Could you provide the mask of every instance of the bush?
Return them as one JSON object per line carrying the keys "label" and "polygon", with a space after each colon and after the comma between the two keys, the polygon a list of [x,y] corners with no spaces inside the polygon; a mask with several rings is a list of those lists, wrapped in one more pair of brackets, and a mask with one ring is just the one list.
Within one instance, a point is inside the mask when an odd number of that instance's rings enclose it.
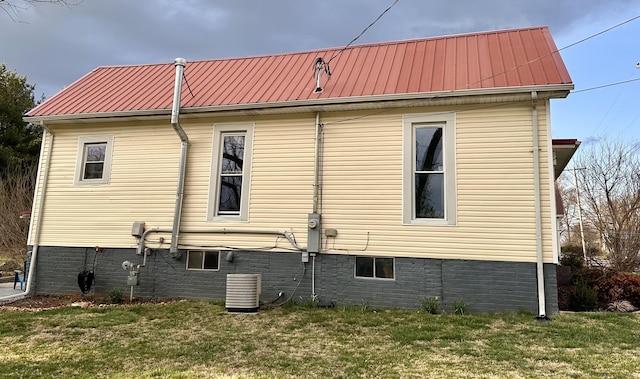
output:
{"label": "bush", "polygon": [[577,246],[572,245],[562,246],[561,252],[562,250],[562,257],[560,260],[560,264],[564,266],[569,266],[576,269],[580,269],[584,267],[584,258],[582,248]]}
{"label": "bush", "polygon": [[123,295],[121,291],[117,289],[113,289],[109,291],[108,295],[110,300],[112,304],[117,304],[121,303],[124,299]]}
{"label": "bush", "polygon": [[430,314],[436,314],[440,313],[440,305],[438,297],[436,296],[437,297],[428,298],[423,301],[422,304],[421,308],[426,312]]}
{"label": "bush", "polygon": [[611,277],[604,278],[597,283],[596,287],[601,305],[607,305],[613,302],[627,300],[637,308],[640,308],[640,276],[633,274],[624,273],[622,274],[617,274]]}
{"label": "bush", "polygon": [[584,267],[583,269],[577,270],[573,278],[574,284],[581,281],[590,286],[595,288],[601,281],[614,276],[614,272],[609,269],[600,267]]}
{"label": "bush", "polygon": [[453,313],[459,315],[463,315],[466,313],[467,305],[465,301],[461,299],[453,302],[452,307],[453,305]]}
{"label": "bush", "polygon": [[[568,244],[570,245],[565,245],[561,247],[561,252],[563,253],[567,253],[576,254],[582,256],[583,256],[583,254],[582,245],[576,245]],[[601,253],[599,249],[595,247],[591,246],[587,246],[586,249],[587,257],[591,257],[599,255]]]}
{"label": "bush", "polygon": [[570,310],[575,311],[592,311],[596,309],[598,304],[598,295],[596,290],[585,283],[579,280],[572,288],[569,295],[569,306]]}

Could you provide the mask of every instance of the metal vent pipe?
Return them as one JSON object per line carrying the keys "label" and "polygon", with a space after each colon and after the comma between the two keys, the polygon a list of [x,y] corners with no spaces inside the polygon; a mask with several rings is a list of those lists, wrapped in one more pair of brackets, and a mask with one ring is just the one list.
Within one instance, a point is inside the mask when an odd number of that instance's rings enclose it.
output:
{"label": "metal vent pipe", "polygon": [[170,254],[173,259],[180,259],[180,254],[178,247],[179,233],[181,217],[186,166],[188,142],[188,137],[179,123],[179,115],[182,86],[183,73],[187,62],[182,58],[176,58],[174,62],[175,68],[175,79],[173,103],[171,118],[171,124],[181,141],[181,149],[177,189],[174,215],[170,248]]}

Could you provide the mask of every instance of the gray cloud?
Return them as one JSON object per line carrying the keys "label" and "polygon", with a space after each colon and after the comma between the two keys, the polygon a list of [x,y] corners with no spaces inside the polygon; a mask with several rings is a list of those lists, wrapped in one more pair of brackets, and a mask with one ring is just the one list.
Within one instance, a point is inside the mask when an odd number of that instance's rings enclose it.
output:
{"label": "gray cloud", "polygon": [[[71,9],[43,4],[28,7],[17,15],[22,22],[14,22],[0,13],[0,38],[0,60],[27,77],[30,83],[36,84],[36,91],[49,96],[96,67],[106,65],[169,62],[178,56],[193,60],[279,53],[342,46],[354,37],[387,7],[391,4],[392,0],[327,0],[319,2],[296,0],[223,0],[214,2],[203,0],[166,0],[144,1],[118,0],[86,0]],[[443,2],[416,0],[401,0],[356,43],[364,43],[548,24],[556,38],[572,30],[575,25],[599,19],[621,20],[629,17],[628,9],[640,7],[640,0],[614,0],[606,2],[598,0],[544,0],[533,2],[506,0],[458,0]]]}

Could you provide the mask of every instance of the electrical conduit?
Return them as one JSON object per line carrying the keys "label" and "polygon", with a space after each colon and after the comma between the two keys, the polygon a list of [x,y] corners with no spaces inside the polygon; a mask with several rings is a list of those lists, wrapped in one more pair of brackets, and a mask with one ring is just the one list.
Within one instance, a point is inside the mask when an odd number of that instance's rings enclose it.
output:
{"label": "electrical conduit", "polygon": [[[320,130],[321,126],[320,121],[320,114],[319,112],[316,113],[315,128],[315,134],[314,157],[314,168],[313,201],[313,213],[317,213],[319,208],[319,150]],[[315,288],[315,264],[316,254],[314,253],[311,258],[312,258],[312,279],[311,277],[312,285],[312,299],[316,299],[317,294]],[[322,249],[322,244],[320,244],[320,249]]]}
{"label": "electrical conduit", "polygon": [[[207,229],[203,230],[182,230],[181,232],[185,234],[238,234],[261,235],[271,235],[285,238],[293,247],[299,251],[305,250],[307,248],[298,245],[294,238],[286,232],[257,230],[244,230],[222,229]],[[141,237],[138,246],[137,255],[144,255],[142,267],[145,267],[147,254],[145,252],[145,240],[148,234],[155,233],[170,233],[174,230],[169,229],[153,228],[145,231]]]}

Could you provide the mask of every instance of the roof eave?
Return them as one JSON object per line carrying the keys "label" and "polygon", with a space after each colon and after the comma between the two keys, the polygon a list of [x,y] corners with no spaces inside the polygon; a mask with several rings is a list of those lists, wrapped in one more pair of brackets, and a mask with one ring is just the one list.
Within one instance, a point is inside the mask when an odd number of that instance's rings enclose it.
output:
{"label": "roof eave", "polygon": [[[471,89],[413,93],[354,96],[339,98],[324,98],[261,103],[251,103],[180,108],[183,115],[234,113],[260,114],[277,113],[295,113],[294,109],[306,111],[319,109],[327,111],[344,109],[344,106],[350,106],[351,111],[356,109],[352,106],[363,104],[362,109],[368,109],[375,108],[374,104],[384,103],[387,107],[390,102],[397,103],[397,107],[423,106],[425,102],[432,102],[436,100],[450,101],[455,98],[476,99],[483,96],[497,98],[506,96],[517,101],[513,96],[521,95],[524,99],[534,91],[538,92],[538,98],[544,99],[557,98],[565,98],[574,87],[572,83],[558,84],[494,88]],[[149,118],[170,115],[171,109],[154,109],[150,110],[139,110],[108,112],[36,116],[24,116],[24,121],[33,123],[75,121],[80,122],[92,119],[134,118]]]}
{"label": "roof eave", "polygon": [[552,142],[553,159],[554,169],[554,179],[557,179],[564,170],[579,147],[582,142],[576,139],[553,139]]}

